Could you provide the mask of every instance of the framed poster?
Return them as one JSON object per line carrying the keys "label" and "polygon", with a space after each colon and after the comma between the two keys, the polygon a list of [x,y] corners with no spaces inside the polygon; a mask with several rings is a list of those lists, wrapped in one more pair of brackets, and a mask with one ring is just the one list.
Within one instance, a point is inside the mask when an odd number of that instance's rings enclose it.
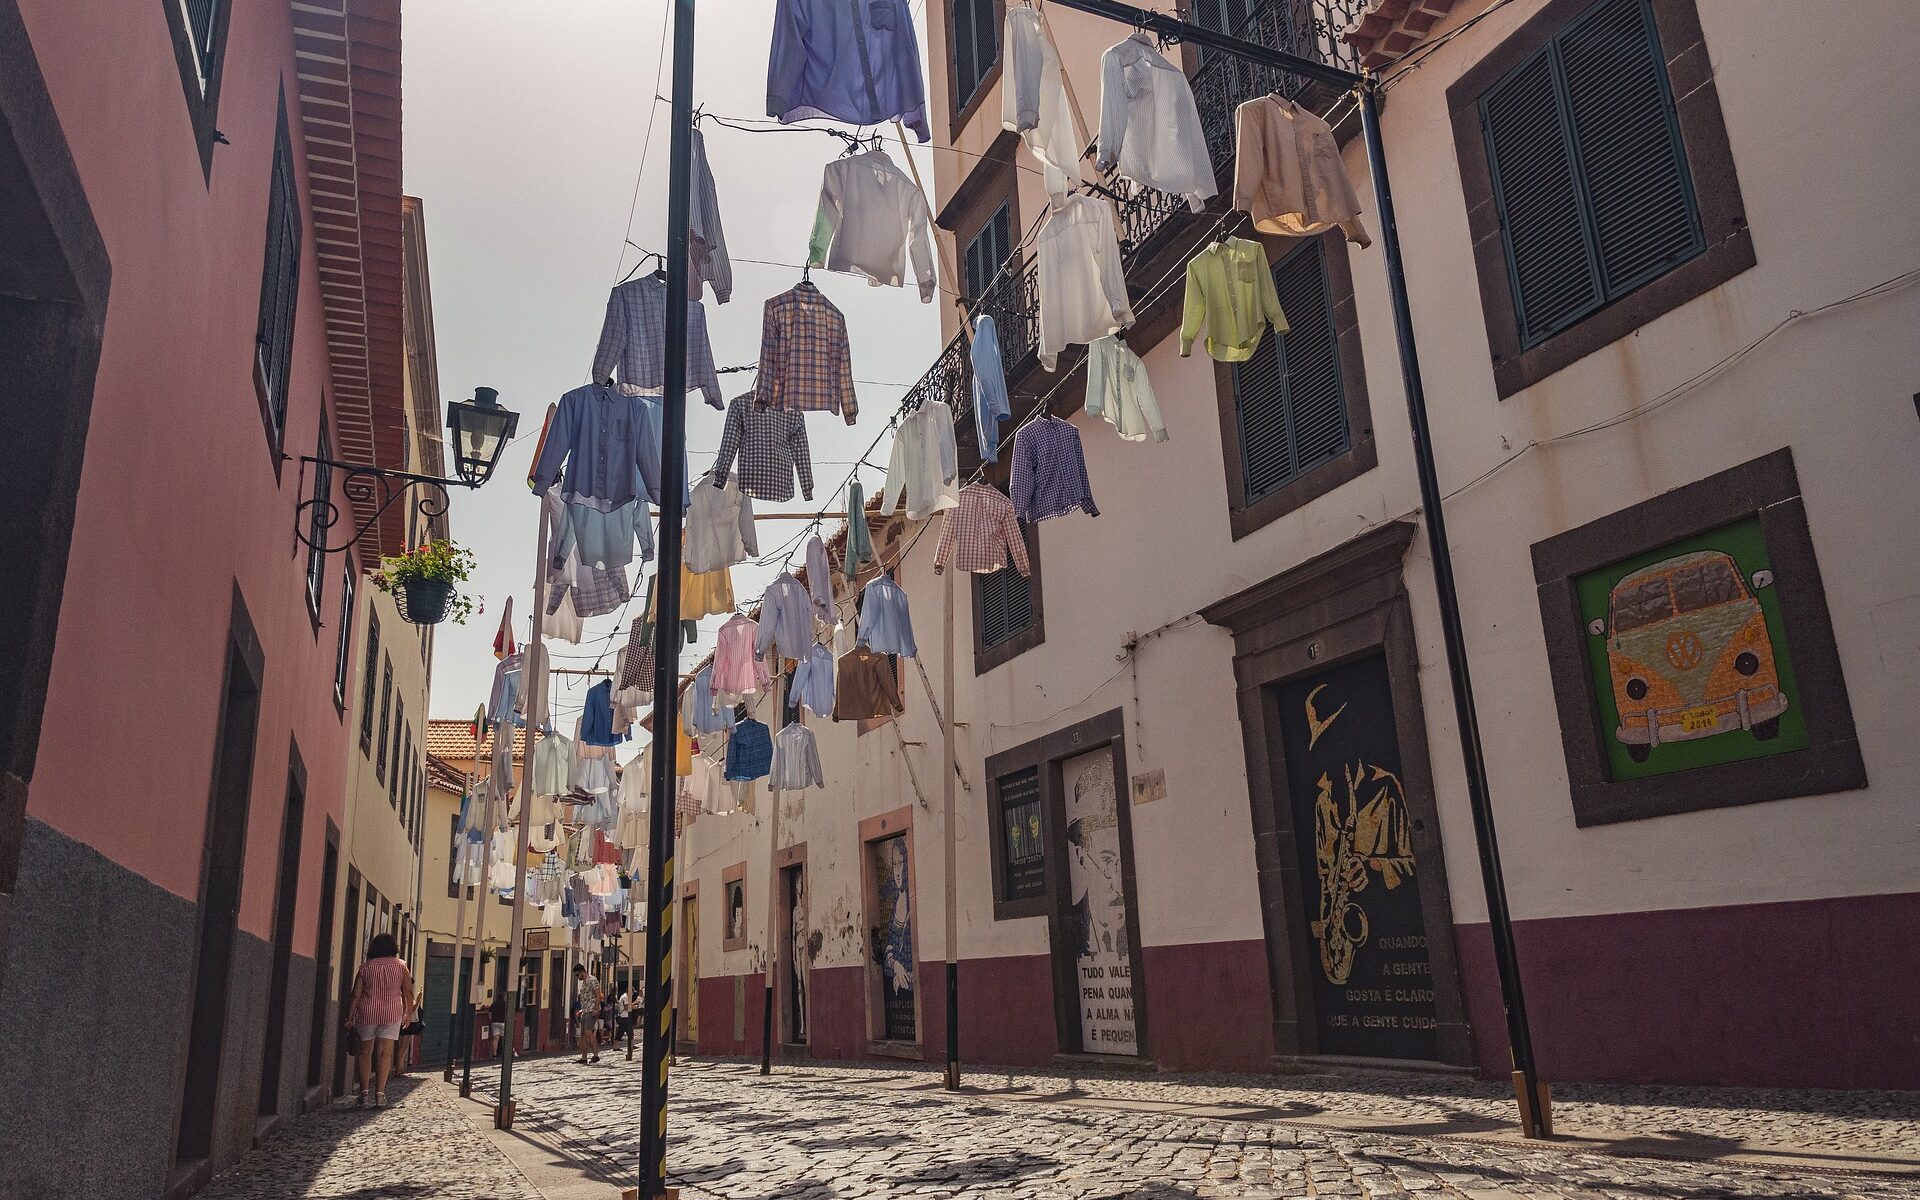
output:
{"label": "framed poster", "polygon": [[1313,956],[1308,965],[1320,1054],[1435,1061],[1439,1056],[1433,977],[1413,837],[1386,657],[1376,653],[1277,686],[1288,793]]}
{"label": "framed poster", "polygon": [[1000,868],[999,900],[1008,902],[1043,898],[1046,893],[1046,865],[1039,768],[1028,768],[997,780],[997,852]]}
{"label": "framed poster", "polygon": [[916,952],[913,939],[910,864],[905,834],[883,838],[869,843],[876,886],[872,953],[879,968],[883,1011],[882,1030],[885,1040],[909,1042],[917,1039],[916,1002]]}
{"label": "framed poster", "polygon": [[1782,450],[1657,496],[1532,546],[1533,562],[1576,824],[1597,824],[1858,788],[1867,782],[1791,453]]}
{"label": "framed poster", "polygon": [[1133,997],[1133,969],[1119,832],[1118,797],[1112,749],[1105,747],[1060,763],[1068,872],[1077,971],[1081,1042],[1083,1052],[1134,1056],[1139,1052]]}

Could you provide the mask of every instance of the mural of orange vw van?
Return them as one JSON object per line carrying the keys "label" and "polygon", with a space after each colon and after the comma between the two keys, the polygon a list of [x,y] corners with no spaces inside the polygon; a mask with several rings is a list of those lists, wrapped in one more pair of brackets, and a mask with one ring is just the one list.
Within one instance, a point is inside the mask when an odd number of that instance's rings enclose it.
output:
{"label": "mural of orange vw van", "polygon": [[1645,762],[1656,745],[1744,730],[1762,742],[1777,736],[1787,699],[1780,690],[1774,649],[1761,605],[1752,591],[1772,584],[1771,571],[1756,571],[1750,587],[1729,554],[1709,549],[1667,559],[1623,577],[1609,592],[1608,617],[1590,622],[1589,633],[1606,637],[1612,689],[1620,719],[1615,735],[1635,762]]}

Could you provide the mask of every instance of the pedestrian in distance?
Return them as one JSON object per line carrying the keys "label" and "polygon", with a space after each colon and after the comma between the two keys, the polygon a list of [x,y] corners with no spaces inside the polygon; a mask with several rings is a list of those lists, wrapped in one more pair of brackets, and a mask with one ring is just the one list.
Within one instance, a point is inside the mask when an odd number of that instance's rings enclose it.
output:
{"label": "pedestrian in distance", "polygon": [[616,1043],[628,1039],[632,1026],[633,995],[630,987],[619,992],[615,1002],[615,1011],[616,1017],[614,1039]]}
{"label": "pedestrian in distance", "polygon": [[491,1038],[490,1056],[498,1056],[500,1049],[505,1034],[506,1004],[504,991],[497,991],[490,1004],[491,1024],[490,1028]]}
{"label": "pedestrian in distance", "polygon": [[579,1039],[580,1063],[598,1062],[597,1044],[598,1024],[601,1010],[605,1002],[605,988],[603,983],[588,971],[584,964],[576,964],[574,968],[578,1002],[580,1006]]}
{"label": "pedestrian in distance", "polygon": [[411,1022],[415,1010],[413,980],[406,964],[398,958],[397,943],[391,933],[377,933],[369,943],[367,959],[356,975],[348,1008],[351,1030],[358,1040],[357,1067],[361,1106],[383,1107],[386,1102],[386,1083],[393,1065],[401,1027]]}

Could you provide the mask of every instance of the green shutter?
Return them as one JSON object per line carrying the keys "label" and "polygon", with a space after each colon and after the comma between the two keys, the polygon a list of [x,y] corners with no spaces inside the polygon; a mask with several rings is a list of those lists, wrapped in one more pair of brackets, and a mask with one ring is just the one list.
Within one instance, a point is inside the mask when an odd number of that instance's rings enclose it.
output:
{"label": "green shutter", "polygon": [[1350,442],[1335,330],[1320,238],[1304,242],[1273,267],[1276,289],[1290,327],[1286,335],[1266,337],[1251,359],[1233,369],[1247,503],[1259,500],[1349,449]]}
{"label": "green shutter", "polygon": [[1030,628],[1033,622],[1033,608],[1030,578],[1022,575],[1011,564],[994,573],[978,576],[976,594],[979,607],[980,647],[986,649],[1001,645]]}
{"label": "green shutter", "polygon": [[1577,152],[1585,181],[1603,285],[1612,300],[1698,253],[1704,244],[1652,17],[1642,0],[1612,0],[1561,37],[1559,51]]}
{"label": "green shutter", "polygon": [[1590,10],[1481,97],[1480,110],[1523,348],[1535,345],[1700,252],[1704,244],[1652,16],[1645,0],[1610,0]]}

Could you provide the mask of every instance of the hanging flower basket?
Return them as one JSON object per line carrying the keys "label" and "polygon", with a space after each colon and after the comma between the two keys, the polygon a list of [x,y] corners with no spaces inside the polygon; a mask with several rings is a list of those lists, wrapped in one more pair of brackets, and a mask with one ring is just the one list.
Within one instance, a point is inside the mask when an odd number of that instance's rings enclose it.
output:
{"label": "hanging flower basket", "polygon": [[473,598],[457,593],[456,585],[467,579],[474,565],[472,552],[445,540],[436,540],[414,548],[399,556],[385,559],[371,578],[375,586],[393,596],[403,619],[417,625],[435,625],[449,618],[463,623],[477,608]]}
{"label": "hanging flower basket", "polygon": [[402,618],[412,624],[427,625],[440,623],[447,618],[455,593],[451,582],[421,578],[414,578],[406,581],[396,597]]}

